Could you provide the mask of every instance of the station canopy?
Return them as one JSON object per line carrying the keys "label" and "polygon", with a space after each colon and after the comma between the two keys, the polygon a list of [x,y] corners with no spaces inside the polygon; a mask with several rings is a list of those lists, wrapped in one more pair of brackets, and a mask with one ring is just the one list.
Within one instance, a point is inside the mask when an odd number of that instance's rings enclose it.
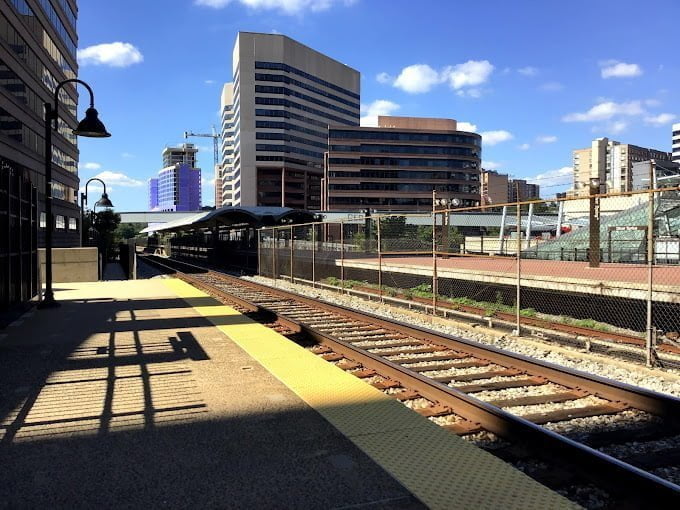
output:
{"label": "station canopy", "polygon": [[257,228],[280,225],[305,223],[318,221],[317,214],[309,211],[284,207],[275,207],[255,206],[253,207],[224,207],[213,210],[200,212],[194,215],[164,223],[147,227],[140,233],[172,232],[201,229],[211,229],[217,227],[242,228]]}

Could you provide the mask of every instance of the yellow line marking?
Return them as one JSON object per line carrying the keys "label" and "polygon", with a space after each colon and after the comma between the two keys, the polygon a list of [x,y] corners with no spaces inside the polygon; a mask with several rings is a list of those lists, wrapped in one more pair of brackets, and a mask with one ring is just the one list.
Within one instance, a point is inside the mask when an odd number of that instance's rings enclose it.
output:
{"label": "yellow line marking", "polygon": [[407,408],[378,390],[336,367],[263,325],[250,320],[228,325],[219,325],[220,317],[240,315],[235,309],[218,303],[214,306],[205,306],[206,294],[181,280],[167,278],[164,283],[192,306],[202,315],[210,319],[220,330],[309,405],[430,508],[453,509],[538,509],[577,508],[574,504],[514,468]]}

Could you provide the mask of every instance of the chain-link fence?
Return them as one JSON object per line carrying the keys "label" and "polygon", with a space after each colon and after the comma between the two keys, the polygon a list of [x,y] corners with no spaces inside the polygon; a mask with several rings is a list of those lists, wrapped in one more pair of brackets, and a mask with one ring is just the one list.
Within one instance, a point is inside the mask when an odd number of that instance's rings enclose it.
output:
{"label": "chain-link fence", "polygon": [[401,302],[441,314],[459,314],[485,321],[512,324],[515,330],[559,330],[569,334],[585,336],[623,337],[646,346],[649,358],[652,362],[656,343],[675,344],[680,328],[680,195],[677,187],[606,195],[589,189],[585,196],[434,211],[428,214],[377,214],[341,221],[267,228],[259,230],[258,257],[260,275],[340,289],[377,299]]}

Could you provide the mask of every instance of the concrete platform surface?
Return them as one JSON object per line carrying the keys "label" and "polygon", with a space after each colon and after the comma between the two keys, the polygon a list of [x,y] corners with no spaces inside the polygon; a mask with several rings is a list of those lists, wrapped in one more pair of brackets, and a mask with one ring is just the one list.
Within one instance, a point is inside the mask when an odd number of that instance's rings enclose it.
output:
{"label": "concrete platform surface", "polygon": [[[215,319],[224,325],[240,324],[245,318],[237,314],[208,320],[174,292],[163,279],[55,285],[60,309],[34,310],[0,333],[0,508],[157,508],[423,508],[422,504],[397,481],[214,326]],[[191,304],[210,308],[218,303],[210,298],[199,298]]]}

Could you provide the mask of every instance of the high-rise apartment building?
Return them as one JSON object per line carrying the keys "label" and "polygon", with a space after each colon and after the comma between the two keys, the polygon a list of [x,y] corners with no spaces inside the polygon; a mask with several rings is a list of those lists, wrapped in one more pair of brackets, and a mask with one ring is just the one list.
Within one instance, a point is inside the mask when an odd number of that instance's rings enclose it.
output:
{"label": "high-rise apartment building", "polygon": [[234,132],[233,83],[226,83],[223,87],[221,98],[221,145],[220,149],[221,163],[218,170],[219,176],[216,173],[216,207],[227,206],[233,205],[234,167]]}
{"label": "high-rise apartment building", "polygon": [[508,196],[509,202],[525,201],[540,198],[540,185],[528,183],[525,179],[512,179],[508,181]]}
{"label": "high-rise apartment building", "polygon": [[672,124],[672,160],[675,162],[680,162],[680,123]]}
{"label": "high-rise apartment building", "polygon": [[[78,151],[76,138],[71,131],[77,126],[76,113],[78,95],[73,84],[68,84],[60,90],[60,102],[58,128],[53,134],[52,172],[53,222],[48,226],[44,211],[44,164],[45,151],[44,128],[44,102],[52,103],[57,83],[77,76],[77,34],[76,29],[77,5],[75,0],[0,0],[0,164],[3,180],[6,172],[21,175],[37,187],[40,224],[38,239],[40,245],[46,228],[53,228],[53,245],[57,247],[80,246],[80,213],[77,201],[79,184],[78,171]],[[7,233],[7,240],[13,234]]]}
{"label": "high-rise apartment building", "polygon": [[500,204],[509,202],[508,174],[500,174],[496,171],[486,170],[482,169],[481,176],[481,200],[483,205],[496,204]]}
{"label": "high-rise apartment building", "polygon": [[321,205],[321,184],[324,154],[328,149],[328,125],[358,126],[360,111],[360,75],[357,71],[283,35],[239,32],[233,51],[233,141],[232,204],[247,206],[259,205],[319,209]]}
{"label": "high-rise apartment building", "polygon": [[463,206],[474,206],[480,201],[479,183],[481,152],[481,138],[478,134],[458,131],[456,120],[379,116],[378,127],[361,127],[331,126],[329,133],[329,150],[325,167],[323,204],[325,210],[362,210],[368,208],[384,211],[430,211],[432,207],[432,191],[436,190],[439,198],[460,199]]}
{"label": "high-rise apartment building", "polygon": [[169,211],[197,211],[201,209],[201,169],[196,167],[196,156],[198,149],[192,144],[186,143],[175,147],[167,147],[162,151],[163,167],[158,173],[158,177],[149,179],[148,183],[149,199],[149,205],[152,210]]}
{"label": "high-rise apartment building", "polygon": [[573,150],[574,184],[568,195],[575,196],[587,196],[590,191],[589,183],[591,178],[599,178],[607,192],[620,192],[631,191],[633,187],[632,167],[635,162],[652,160],[663,161],[671,160],[671,153],[618,142],[605,137],[593,140],[590,148]]}

